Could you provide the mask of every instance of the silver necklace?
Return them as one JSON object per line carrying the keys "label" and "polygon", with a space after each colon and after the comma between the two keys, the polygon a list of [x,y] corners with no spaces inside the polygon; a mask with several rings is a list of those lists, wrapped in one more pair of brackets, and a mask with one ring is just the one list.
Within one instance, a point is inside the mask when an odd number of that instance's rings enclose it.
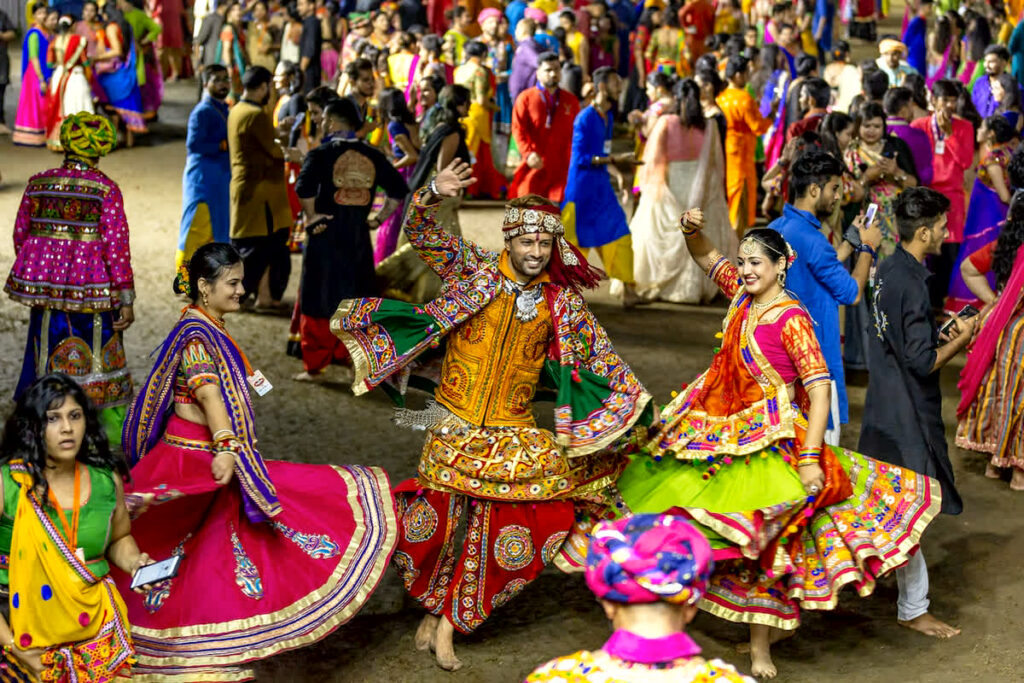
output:
{"label": "silver necklace", "polygon": [[523,322],[528,322],[534,320],[538,315],[538,307],[543,297],[543,289],[540,284],[528,289],[521,289],[507,279],[504,282],[506,292],[516,297],[516,307],[515,316],[518,321]]}

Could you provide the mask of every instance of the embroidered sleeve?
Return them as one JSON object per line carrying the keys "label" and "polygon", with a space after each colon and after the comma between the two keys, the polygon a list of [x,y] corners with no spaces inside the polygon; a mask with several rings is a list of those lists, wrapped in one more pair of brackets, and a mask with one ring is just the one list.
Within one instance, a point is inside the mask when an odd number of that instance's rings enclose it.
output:
{"label": "embroidered sleeve", "polygon": [[471,255],[475,251],[481,251],[460,237],[450,233],[437,223],[437,214],[440,207],[440,203],[430,205],[423,203],[424,189],[418,189],[412,197],[411,210],[404,228],[410,243],[424,262],[442,278],[465,271],[474,272],[480,263]]}
{"label": "embroidered sleeve", "polygon": [[830,380],[830,374],[819,345],[810,319],[806,314],[799,313],[790,317],[784,324],[781,335],[784,346],[793,363],[804,386],[808,390],[812,387],[822,383],[828,384]]}
{"label": "embroidered sleeve", "polygon": [[122,195],[117,186],[112,183],[103,201],[100,222],[100,231],[104,244],[105,259],[113,287],[112,298],[119,298],[121,305],[132,305],[135,297],[129,238],[129,228],[125,214]]}
{"label": "embroidered sleeve", "polygon": [[719,254],[719,258],[712,263],[707,273],[709,278],[716,284],[726,297],[731,299],[736,293],[740,286],[740,280],[738,271],[733,263],[728,260],[725,256]]}
{"label": "embroidered sleeve", "polygon": [[215,360],[205,345],[199,339],[193,339],[186,344],[182,352],[182,359],[181,366],[189,389],[193,394],[203,386],[211,384],[219,386],[220,381]]}

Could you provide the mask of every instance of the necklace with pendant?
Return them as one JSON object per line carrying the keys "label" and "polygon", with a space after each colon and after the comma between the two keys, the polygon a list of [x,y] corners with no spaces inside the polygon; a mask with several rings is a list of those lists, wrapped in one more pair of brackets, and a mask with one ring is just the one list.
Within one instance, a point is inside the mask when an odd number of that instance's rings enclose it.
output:
{"label": "necklace with pendant", "polygon": [[521,289],[506,279],[505,284],[506,291],[516,297],[516,302],[515,318],[521,322],[528,322],[534,320],[538,315],[538,307],[543,297],[543,291],[542,286],[538,285],[528,289]]}

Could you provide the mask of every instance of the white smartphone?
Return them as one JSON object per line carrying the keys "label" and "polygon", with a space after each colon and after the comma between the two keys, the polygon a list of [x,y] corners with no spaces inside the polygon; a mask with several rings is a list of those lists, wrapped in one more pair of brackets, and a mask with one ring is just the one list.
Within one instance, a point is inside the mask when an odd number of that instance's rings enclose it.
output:
{"label": "white smartphone", "polygon": [[135,589],[142,586],[155,584],[174,577],[178,574],[183,555],[175,555],[163,561],[144,566],[138,569],[133,575],[131,585],[131,589]]}
{"label": "white smartphone", "polygon": [[877,214],[878,206],[876,203],[870,203],[866,211],[865,216],[865,227],[869,227],[873,222]]}

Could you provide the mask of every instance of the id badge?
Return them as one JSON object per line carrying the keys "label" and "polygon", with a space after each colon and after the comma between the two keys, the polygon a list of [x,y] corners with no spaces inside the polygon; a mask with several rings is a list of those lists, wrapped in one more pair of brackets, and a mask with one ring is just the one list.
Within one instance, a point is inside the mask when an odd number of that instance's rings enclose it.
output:
{"label": "id badge", "polygon": [[936,141],[935,146],[935,154],[939,155],[943,155],[945,150],[945,139],[941,139]]}
{"label": "id badge", "polygon": [[271,391],[273,387],[260,370],[255,370],[251,376],[247,377],[248,383],[257,394],[259,396],[264,396]]}
{"label": "id badge", "polygon": [[604,156],[610,156],[612,149],[612,140],[605,140],[603,148],[603,152]]}

